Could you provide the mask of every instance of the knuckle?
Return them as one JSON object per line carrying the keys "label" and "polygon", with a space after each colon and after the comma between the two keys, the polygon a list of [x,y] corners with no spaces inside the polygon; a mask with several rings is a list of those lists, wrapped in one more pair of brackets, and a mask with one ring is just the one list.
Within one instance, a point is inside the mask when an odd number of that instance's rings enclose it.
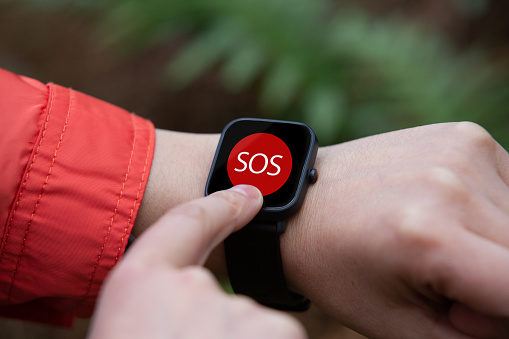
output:
{"label": "knuckle", "polygon": [[455,123],[447,123],[445,128],[442,132],[442,137],[436,138],[434,159],[437,164],[451,168],[460,173],[468,173],[472,170],[472,166],[476,164],[479,160],[480,155],[486,155],[494,154],[497,148],[497,143],[492,137],[484,128],[477,124],[472,122],[459,122]]}
{"label": "knuckle", "polygon": [[421,207],[411,205],[401,209],[395,217],[395,237],[397,242],[401,244],[414,253],[424,253],[442,246],[440,237],[436,235],[435,228],[429,217],[430,211]]}
{"label": "knuckle", "polygon": [[217,283],[213,275],[209,271],[204,268],[200,266],[190,266],[184,268],[180,270],[179,279],[182,284],[190,288],[197,289],[197,291],[201,290],[218,289]]}
{"label": "knuckle", "polygon": [[434,166],[425,171],[422,179],[423,183],[437,195],[440,200],[446,200],[446,203],[457,202],[462,202],[470,196],[469,193],[468,187],[464,181],[460,177],[457,171],[444,166]]}
{"label": "knuckle", "polygon": [[459,138],[465,145],[468,148],[474,147],[475,148],[481,148],[492,147],[496,144],[494,140],[488,131],[481,126],[475,123],[471,122],[459,122],[454,124],[454,131],[455,136]]}

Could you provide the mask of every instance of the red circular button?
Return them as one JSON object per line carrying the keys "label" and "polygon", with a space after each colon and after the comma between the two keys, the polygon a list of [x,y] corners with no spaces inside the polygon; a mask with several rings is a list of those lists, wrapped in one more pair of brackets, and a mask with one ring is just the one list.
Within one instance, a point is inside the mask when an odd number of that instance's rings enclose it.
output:
{"label": "red circular button", "polygon": [[263,196],[269,195],[282,187],[289,177],[292,167],[292,157],[288,146],[279,138],[271,134],[265,133],[257,133],[248,136],[239,141],[232,150],[229,156],[227,166],[228,175],[233,185],[246,184],[256,186],[261,192]]}

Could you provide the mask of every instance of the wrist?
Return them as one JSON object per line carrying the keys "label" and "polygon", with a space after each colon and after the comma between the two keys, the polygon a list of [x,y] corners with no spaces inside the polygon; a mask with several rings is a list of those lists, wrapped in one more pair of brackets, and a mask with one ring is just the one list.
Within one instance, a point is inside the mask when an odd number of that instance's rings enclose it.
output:
{"label": "wrist", "polygon": [[156,129],[156,141],[152,166],[144,195],[132,232],[133,236],[138,236],[157,220],[169,209],[184,202],[204,196],[204,190],[205,184],[219,138],[219,134],[198,134],[169,131]]}
{"label": "wrist", "polygon": [[308,296],[309,288],[308,283],[314,280],[309,277],[309,265],[313,265],[313,258],[319,258],[318,254],[313,252],[317,250],[317,247],[313,246],[313,242],[317,240],[317,236],[313,234],[313,226],[317,221],[317,214],[322,203],[319,199],[319,191],[327,188],[321,184],[320,178],[326,178],[324,162],[324,148],[319,147],[314,167],[318,173],[318,179],[316,183],[309,186],[304,202],[299,212],[290,218],[287,223],[286,232],[280,236],[282,262],[287,285],[290,290],[296,293]]}

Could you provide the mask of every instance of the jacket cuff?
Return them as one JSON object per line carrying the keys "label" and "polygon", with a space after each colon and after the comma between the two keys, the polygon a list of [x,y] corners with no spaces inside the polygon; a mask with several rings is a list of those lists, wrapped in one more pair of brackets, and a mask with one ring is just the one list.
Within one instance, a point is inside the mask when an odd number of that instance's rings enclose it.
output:
{"label": "jacket cuff", "polygon": [[92,313],[100,287],[106,276],[122,256],[139,208],[147,182],[154,151],[155,137],[154,126],[148,121],[127,112],[120,108],[73,90],[48,84],[48,102],[40,116],[38,137],[33,142],[33,149],[22,177],[5,226],[3,242],[0,251],[0,299],[7,305],[27,304],[35,301],[51,310],[87,317]]}

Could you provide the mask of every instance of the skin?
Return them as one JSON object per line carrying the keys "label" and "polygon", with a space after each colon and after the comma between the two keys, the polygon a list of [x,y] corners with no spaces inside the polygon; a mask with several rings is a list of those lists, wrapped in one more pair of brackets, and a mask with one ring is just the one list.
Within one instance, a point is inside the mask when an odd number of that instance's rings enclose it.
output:
{"label": "skin", "polygon": [[[378,338],[509,338],[509,271],[505,268],[509,266],[509,155],[484,129],[472,123],[449,123],[426,126],[388,133],[319,149],[316,165],[320,178],[308,191],[303,207],[288,223],[287,232],[281,236],[282,259],[289,288],[309,297],[314,303],[352,328],[369,337]],[[202,196],[205,184],[219,136],[157,131],[156,153],[147,189],[133,232],[139,235],[169,208]],[[225,274],[224,254],[220,243],[208,258],[207,267],[216,274]]]}
{"label": "skin", "polygon": [[262,199],[260,192],[252,186],[240,186],[233,189],[217,193],[173,208],[154,224],[132,247],[122,261],[112,272],[105,283],[92,324],[89,338],[246,338],[251,339],[267,337],[297,339],[306,337],[302,326],[288,315],[259,306],[248,298],[231,296],[223,293],[211,273],[202,266],[211,250],[228,235],[248,222],[261,209]]}

